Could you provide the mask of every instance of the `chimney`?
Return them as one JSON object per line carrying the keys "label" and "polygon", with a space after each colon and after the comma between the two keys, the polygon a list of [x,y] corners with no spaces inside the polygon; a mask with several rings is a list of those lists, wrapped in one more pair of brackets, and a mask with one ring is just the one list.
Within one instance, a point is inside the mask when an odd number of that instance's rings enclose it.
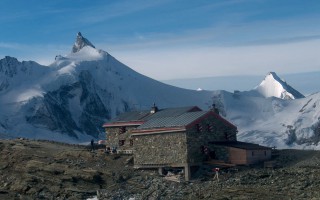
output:
{"label": "chimney", "polygon": [[211,111],[212,111],[219,115],[219,109],[215,107],[217,106],[214,104],[212,104],[212,106]]}
{"label": "chimney", "polygon": [[151,106],[151,111],[149,112],[153,114],[156,113],[158,110],[158,108],[155,103],[154,103],[152,107]]}

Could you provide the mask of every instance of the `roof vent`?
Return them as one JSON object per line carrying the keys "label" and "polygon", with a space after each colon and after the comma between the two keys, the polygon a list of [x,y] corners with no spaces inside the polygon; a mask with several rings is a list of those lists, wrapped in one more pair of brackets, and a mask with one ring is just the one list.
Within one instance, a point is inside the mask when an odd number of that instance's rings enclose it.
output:
{"label": "roof vent", "polygon": [[150,114],[151,112],[152,114],[157,112],[158,110],[158,108],[155,103],[154,103],[152,107],[151,108]]}

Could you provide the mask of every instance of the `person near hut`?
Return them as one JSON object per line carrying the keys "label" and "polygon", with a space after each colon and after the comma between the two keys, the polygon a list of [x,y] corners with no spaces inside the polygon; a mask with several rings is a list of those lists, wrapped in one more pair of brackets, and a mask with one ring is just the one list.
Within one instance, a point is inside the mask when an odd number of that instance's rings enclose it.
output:
{"label": "person near hut", "polygon": [[215,173],[213,180],[215,180],[219,181],[219,172],[220,168],[214,168],[213,170]]}

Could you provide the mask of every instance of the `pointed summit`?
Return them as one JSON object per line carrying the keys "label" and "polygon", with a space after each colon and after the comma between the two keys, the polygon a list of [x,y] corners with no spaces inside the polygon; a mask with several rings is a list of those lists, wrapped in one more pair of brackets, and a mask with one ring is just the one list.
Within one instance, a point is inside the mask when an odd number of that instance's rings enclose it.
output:
{"label": "pointed summit", "polygon": [[79,51],[84,47],[87,46],[91,46],[89,47],[95,48],[95,46],[87,39],[82,36],[81,32],[78,32],[75,44],[74,44],[72,49],[72,53],[75,53]]}
{"label": "pointed summit", "polygon": [[255,90],[262,95],[266,97],[273,97],[271,96],[277,97],[283,99],[291,99],[304,98],[304,95],[299,92],[293,88],[283,80],[277,76],[278,75],[274,72],[269,72],[266,76],[264,80],[253,90]]}

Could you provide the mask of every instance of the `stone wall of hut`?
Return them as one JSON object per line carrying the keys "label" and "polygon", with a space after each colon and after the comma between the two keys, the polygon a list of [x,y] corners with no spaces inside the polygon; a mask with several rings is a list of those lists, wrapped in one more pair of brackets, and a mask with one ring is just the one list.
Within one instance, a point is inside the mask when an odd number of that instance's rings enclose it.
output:
{"label": "stone wall of hut", "polygon": [[[105,128],[106,136],[106,147],[110,147],[110,148],[114,147],[118,149],[119,150],[133,150],[133,141],[131,137],[131,134],[132,130],[136,129],[136,126],[129,126],[125,127],[126,130],[123,134],[122,132],[121,127],[113,127]],[[124,140],[124,144],[122,145],[120,145],[120,140]]]}
{"label": "stone wall of hut", "polygon": [[187,132],[188,154],[188,163],[200,163],[208,159],[210,159],[207,154],[201,151],[201,147],[208,147],[212,151],[216,151],[210,155],[213,157],[216,156],[216,158],[210,158],[215,159],[228,160],[228,153],[227,149],[223,148],[217,148],[213,149],[209,146],[208,142],[217,141],[236,141],[236,136],[237,130],[235,127],[227,126],[218,119],[210,115],[208,118],[201,120],[198,124],[194,124],[194,126],[190,127]]}
{"label": "stone wall of hut", "polygon": [[185,132],[174,132],[170,133],[165,133],[142,135],[133,135],[134,143],[134,165],[138,166],[143,165],[168,165],[166,166],[174,165],[178,165],[187,163],[187,147],[186,136]]}
{"label": "stone wall of hut", "polygon": [[228,163],[230,159],[230,155],[229,148],[224,146],[219,146],[211,145],[210,147],[213,152],[214,150],[215,155],[215,159],[218,160],[224,161],[224,162]]}

